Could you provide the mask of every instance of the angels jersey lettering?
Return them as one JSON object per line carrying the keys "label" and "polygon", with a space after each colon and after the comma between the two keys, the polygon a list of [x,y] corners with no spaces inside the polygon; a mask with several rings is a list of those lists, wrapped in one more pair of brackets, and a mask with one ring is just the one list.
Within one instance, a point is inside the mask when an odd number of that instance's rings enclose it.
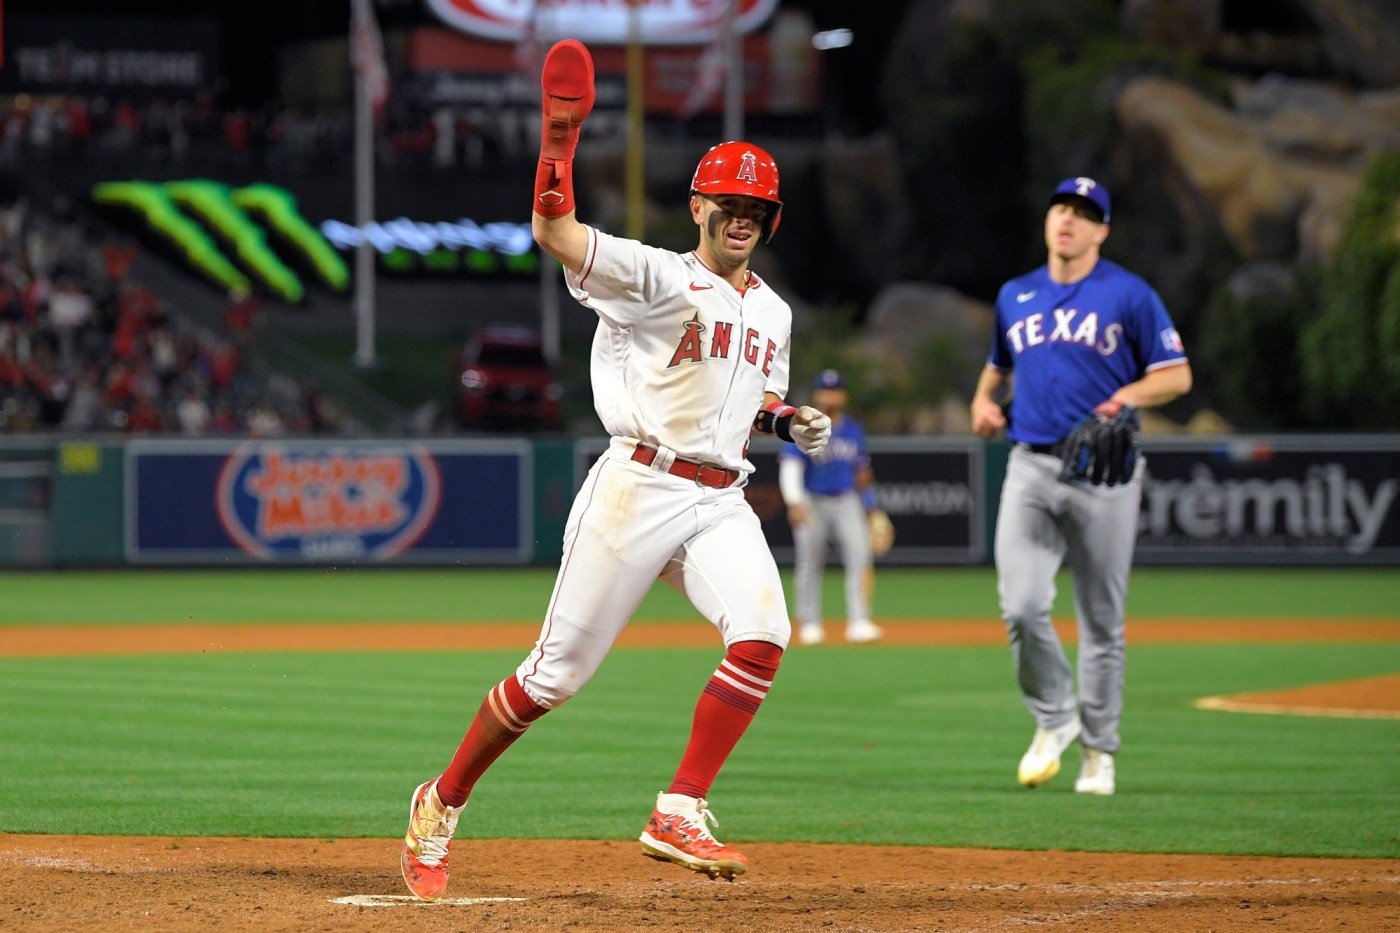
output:
{"label": "angels jersey lettering", "polygon": [[744,456],[753,420],[767,391],[783,397],[787,392],[792,314],[789,306],[752,272],[742,293],[704,265],[694,253],[678,254],[588,228],[589,246],[582,270],[565,272],[571,295],[599,316],[590,363],[596,411],[609,433],[672,449],[678,456],[749,472],[753,469]]}

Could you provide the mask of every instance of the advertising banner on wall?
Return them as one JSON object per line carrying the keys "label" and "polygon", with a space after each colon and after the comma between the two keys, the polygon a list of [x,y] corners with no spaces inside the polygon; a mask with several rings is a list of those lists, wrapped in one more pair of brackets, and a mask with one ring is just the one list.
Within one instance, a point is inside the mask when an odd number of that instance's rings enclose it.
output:
{"label": "advertising banner on wall", "polygon": [[[527,109],[536,123],[539,100],[538,63],[524,64],[517,46],[424,26],[407,33],[403,47],[403,90],[411,96],[435,104]],[[820,110],[822,59],[810,42],[810,30],[782,16],[772,30],[743,37],[742,46],[746,111],[753,113],[780,114],[807,114]],[[684,110],[702,76],[705,47],[698,44],[649,49],[644,59],[643,104],[648,113],[677,113]],[[626,52],[621,48],[604,46],[592,49],[596,76],[596,106],[585,133],[598,132],[593,123],[601,118],[605,123],[626,107]],[[717,94],[700,108],[707,111],[722,108],[722,95]]]}
{"label": "advertising banner on wall", "polygon": [[[880,564],[899,565],[976,563],[982,560],[986,551],[985,532],[983,446],[980,441],[960,439],[875,437],[869,440],[879,505],[890,514],[897,538],[891,551],[879,560]],[[766,438],[754,441],[748,457],[756,468],[744,490],[747,499],[762,523],[764,532],[779,564],[790,565],[794,558],[792,533],[778,486],[778,443]],[[581,484],[588,469],[607,446],[607,439],[590,439],[576,444],[576,484]]]}
{"label": "advertising banner on wall", "polygon": [[533,554],[533,455],[528,441],[334,442],[302,441],[150,441],[134,441],[126,447],[126,557],[130,563],[266,563],[313,564],[372,563],[526,563]]}
{"label": "advertising banner on wall", "polygon": [[35,94],[76,93],[141,96],[192,97],[198,90],[217,86],[221,78],[218,23],[212,19],[186,18],[162,18],[155,29],[149,20],[107,16],[9,16],[5,24],[5,57],[0,73],[0,90]]}
{"label": "advertising banner on wall", "polygon": [[1145,444],[1149,474],[1145,484],[1136,557],[1141,563],[1400,563],[1400,437],[1318,437],[1296,436],[1199,440],[1154,439]]}
{"label": "advertising banner on wall", "polygon": [[[630,7],[637,6],[641,41],[646,45],[697,44],[713,40],[724,18],[725,4],[716,0],[645,0],[635,4],[629,0],[451,0],[428,0],[429,8],[447,24],[466,33],[498,41],[518,42],[537,34],[574,37],[586,43],[621,44],[628,42],[630,23]],[[735,26],[746,33],[761,26],[778,7],[778,0],[739,0]]]}

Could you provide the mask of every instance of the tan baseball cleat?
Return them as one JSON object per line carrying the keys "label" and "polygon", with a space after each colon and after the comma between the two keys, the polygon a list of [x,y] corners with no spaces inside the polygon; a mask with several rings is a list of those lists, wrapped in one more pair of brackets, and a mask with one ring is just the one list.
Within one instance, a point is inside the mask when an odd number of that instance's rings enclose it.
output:
{"label": "tan baseball cleat", "polygon": [[464,807],[451,808],[442,804],[436,793],[436,780],[422,783],[415,791],[410,803],[410,819],[401,855],[401,870],[409,890],[418,898],[431,901],[440,898],[446,890],[449,872],[448,863],[449,845]]}
{"label": "tan baseball cleat", "polygon": [[1065,749],[1079,737],[1080,725],[1077,719],[1059,728],[1051,730],[1037,728],[1030,746],[1020,761],[1017,776],[1019,783],[1027,787],[1036,787],[1055,777],[1060,772],[1060,758]]}
{"label": "tan baseball cleat", "polygon": [[1115,766],[1112,754],[1094,748],[1082,748],[1081,770],[1075,784],[1075,792],[1083,794],[1091,794],[1099,796],[1112,796],[1115,792]]}

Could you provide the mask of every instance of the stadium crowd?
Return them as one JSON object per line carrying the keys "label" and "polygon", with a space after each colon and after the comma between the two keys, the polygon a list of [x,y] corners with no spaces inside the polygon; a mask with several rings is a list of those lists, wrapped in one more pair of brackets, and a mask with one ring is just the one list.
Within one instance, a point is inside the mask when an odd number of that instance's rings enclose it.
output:
{"label": "stadium crowd", "polygon": [[338,410],[313,386],[304,386],[284,374],[266,371],[251,357],[249,337],[256,309],[253,298],[233,296],[222,328],[216,332],[171,312],[161,297],[131,276],[137,248],[131,241],[93,235],[61,202],[42,210],[22,197],[0,207],[0,433],[40,431],[208,434],[275,436],[291,433],[336,433],[346,426]]}
{"label": "stadium crowd", "polygon": [[[208,93],[202,93],[189,100],[134,100],[76,95],[33,96],[22,94],[0,99],[0,166],[16,166],[24,158],[78,155],[118,159],[128,155],[159,164],[204,163],[211,154],[217,161],[238,160],[257,170],[275,168],[291,172],[324,171],[327,165],[349,158],[352,148],[352,120],[345,111],[293,107],[223,108]],[[431,110],[396,101],[388,110],[378,152],[381,163],[429,163],[438,167],[480,168],[493,159],[526,155],[533,145],[534,125],[512,108],[441,106]]]}

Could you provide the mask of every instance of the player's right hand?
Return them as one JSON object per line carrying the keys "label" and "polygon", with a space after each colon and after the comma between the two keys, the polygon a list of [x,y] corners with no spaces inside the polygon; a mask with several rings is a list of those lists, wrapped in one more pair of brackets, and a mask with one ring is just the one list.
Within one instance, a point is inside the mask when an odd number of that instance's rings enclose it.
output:
{"label": "player's right hand", "polygon": [[989,439],[995,437],[1005,429],[1007,424],[1006,418],[1001,406],[989,398],[979,397],[973,399],[971,406],[971,425],[973,433],[981,437]]}
{"label": "player's right hand", "polygon": [[809,456],[813,456],[821,452],[826,446],[830,436],[832,425],[830,418],[819,410],[809,406],[803,406],[797,410],[790,427],[790,431],[793,441],[801,452]]}
{"label": "player's right hand", "polygon": [[594,65],[588,49],[577,40],[567,39],[555,44],[547,54],[542,71],[542,123],[541,158],[571,161],[575,154],[580,128],[593,107],[595,100]]}
{"label": "player's right hand", "polygon": [[788,516],[790,524],[794,528],[803,526],[808,522],[808,513],[807,506],[801,502],[788,507]]}

